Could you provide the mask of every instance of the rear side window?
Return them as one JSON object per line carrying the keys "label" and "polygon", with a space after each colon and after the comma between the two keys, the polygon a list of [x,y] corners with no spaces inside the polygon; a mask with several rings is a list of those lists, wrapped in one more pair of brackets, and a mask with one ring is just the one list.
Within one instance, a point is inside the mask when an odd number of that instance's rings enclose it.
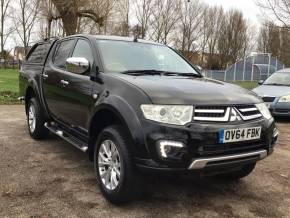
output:
{"label": "rear side window", "polygon": [[31,63],[44,64],[47,54],[51,46],[51,43],[43,43],[45,44],[40,44],[36,47],[29,53],[27,58],[26,58],[28,63]]}
{"label": "rear side window", "polygon": [[54,65],[60,68],[65,68],[65,64],[66,60],[69,56],[71,49],[74,43],[74,41],[72,38],[71,40],[67,40],[60,43],[57,46],[53,61]]}

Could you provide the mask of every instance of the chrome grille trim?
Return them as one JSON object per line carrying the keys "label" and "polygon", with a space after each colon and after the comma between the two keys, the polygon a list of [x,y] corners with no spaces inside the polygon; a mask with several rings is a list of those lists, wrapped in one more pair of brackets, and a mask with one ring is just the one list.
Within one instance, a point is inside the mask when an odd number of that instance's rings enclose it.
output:
{"label": "chrome grille trim", "polygon": [[252,105],[244,105],[240,106],[196,106],[194,112],[193,120],[195,121],[199,121],[220,122],[227,122],[242,121],[240,120],[247,121],[257,119],[262,117],[262,115],[256,106]]}
{"label": "chrome grille trim", "polygon": [[255,115],[245,116],[241,115],[242,119],[245,121],[256,119],[262,117],[262,115],[261,114],[257,114]]}
{"label": "chrome grille trim", "polygon": [[211,109],[213,110],[209,109],[196,109],[195,112],[198,113],[223,113],[226,111],[222,109]]}
{"label": "chrome grille trim", "polygon": [[259,110],[255,107],[251,108],[239,109],[241,112],[248,112],[255,111]]}
{"label": "chrome grille trim", "polygon": [[[199,121],[206,121],[223,122],[227,122],[229,119],[230,109],[232,108],[228,107],[226,110],[225,115],[222,117],[210,117],[202,116],[204,117],[198,116],[194,116],[194,120]],[[213,111],[215,111],[214,109],[212,110],[209,109],[207,110],[212,112],[208,112],[206,113],[215,114]],[[193,112],[195,113],[200,113],[196,111],[200,111],[198,109]]]}

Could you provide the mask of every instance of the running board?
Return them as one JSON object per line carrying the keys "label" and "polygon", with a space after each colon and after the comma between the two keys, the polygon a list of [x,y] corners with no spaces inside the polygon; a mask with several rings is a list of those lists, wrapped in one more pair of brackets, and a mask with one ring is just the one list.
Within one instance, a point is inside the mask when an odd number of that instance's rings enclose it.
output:
{"label": "running board", "polygon": [[70,134],[59,128],[58,127],[55,123],[45,123],[44,125],[48,130],[57,135],[66,141],[82,151],[85,152],[88,150],[88,146],[83,142],[78,139]]}

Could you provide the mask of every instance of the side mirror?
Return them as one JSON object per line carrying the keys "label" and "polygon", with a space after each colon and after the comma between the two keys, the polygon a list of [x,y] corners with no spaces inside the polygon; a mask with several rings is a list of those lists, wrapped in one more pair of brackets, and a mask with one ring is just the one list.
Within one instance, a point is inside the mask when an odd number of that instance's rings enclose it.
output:
{"label": "side mirror", "polygon": [[264,80],[259,80],[258,83],[258,85],[262,85],[264,82]]}
{"label": "side mirror", "polygon": [[65,66],[67,71],[77,74],[82,74],[88,71],[90,67],[89,61],[85,58],[81,57],[71,57],[67,59],[66,62]]}

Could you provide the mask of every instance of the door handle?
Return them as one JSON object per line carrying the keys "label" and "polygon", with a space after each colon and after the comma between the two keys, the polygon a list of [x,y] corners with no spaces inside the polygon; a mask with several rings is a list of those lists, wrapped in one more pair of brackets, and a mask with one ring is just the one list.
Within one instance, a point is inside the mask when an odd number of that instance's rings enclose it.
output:
{"label": "door handle", "polygon": [[69,82],[64,80],[61,80],[60,82],[64,87],[70,84],[69,83]]}
{"label": "door handle", "polygon": [[44,73],[43,74],[43,79],[47,79],[48,77],[48,75]]}

